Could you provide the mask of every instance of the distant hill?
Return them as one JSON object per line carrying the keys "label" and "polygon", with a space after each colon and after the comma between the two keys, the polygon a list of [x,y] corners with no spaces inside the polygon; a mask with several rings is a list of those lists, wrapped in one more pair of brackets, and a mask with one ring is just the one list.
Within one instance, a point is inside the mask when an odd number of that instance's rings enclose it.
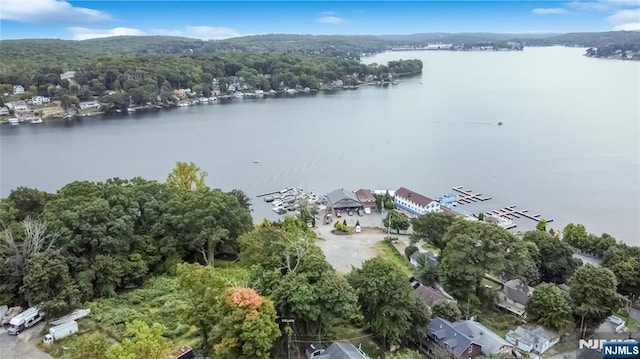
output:
{"label": "distant hill", "polygon": [[63,69],[75,68],[80,64],[90,63],[96,55],[157,54],[193,54],[202,53],[255,51],[284,52],[294,52],[351,59],[359,59],[362,53],[373,53],[387,50],[394,46],[408,45],[412,46],[438,42],[456,44],[476,44],[484,42],[498,42],[515,41],[530,46],[543,46],[556,45],[590,47],[606,47],[612,49],[634,48],[633,44],[640,44],[640,32],[620,31],[616,32],[552,34],[508,34],[486,33],[428,33],[401,35],[313,35],[273,34],[241,37],[222,40],[205,41],[197,39],[167,36],[120,36],[79,41],[54,39],[0,40],[0,73],[29,71],[35,66],[52,66]]}

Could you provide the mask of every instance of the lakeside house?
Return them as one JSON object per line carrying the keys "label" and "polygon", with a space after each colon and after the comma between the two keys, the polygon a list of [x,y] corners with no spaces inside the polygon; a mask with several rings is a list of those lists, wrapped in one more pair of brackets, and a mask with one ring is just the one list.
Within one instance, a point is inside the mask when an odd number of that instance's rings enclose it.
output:
{"label": "lakeside house", "polygon": [[34,105],[41,105],[50,103],[50,99],[49,97],[39,96],[34,96],[33,98],[32,96],[31,103]]}
{"label": "lakeside house", "polygon": [[14,112],[26,112],[30,111],[29,107],[27,106],[26,102],[21,100],[22,101],[17,101],[9,102],[5,104],[8,109]]}
{"label": "lakeside house", "polygon": [[100,109],[101,106],[100,105],[97,101],[88,101],[79,103],[80,110]]}
{"label": "lakeside house", "polygon": [[69,80],[74,78],[76,73],[75,71],[67,71],[61,74],[60,75],[60,79],[63,80]]}
{"label": "lakeside house", "polygon": [[509,331],[506,335],[506,340],[525,352],[535,352],[539,354],[543,354],[547,350],[560,341],[560,335],[556,332],[546,329],[540,325],[534,325],[532,326],[520,326],[513,330]]}
{"label": "lakeside house", "polygon": [[25,88],[21,85],[13,85],[12,90],[13,90],[13,94],[16,95],[23,94],[25,92]]}
{"label": "lakeside house", "polygon": [[0,115],[8,115],[9,113],[9,109],[7,107],[3,106],[1,106],[0,109]]}
{"label": "lakeside house", "polygon": [[394,204],[396,207],[413,215],[419,216],[427,213],[442,212],[441,206],[439,202],[403,187],[400,187],[395,193],[394,200]]}
{"label": "lakeside house", "polygon": [[514,350],[514,346],[483,325],[472,320],[457,321],[453,323],[439,317],[435,317],[429,324],[420,344],[421,349],[437,357],[443,357],[442,353],[447,353],[458,359],[471,359],[482,355],[487,356],[497,354],[513,354]]}

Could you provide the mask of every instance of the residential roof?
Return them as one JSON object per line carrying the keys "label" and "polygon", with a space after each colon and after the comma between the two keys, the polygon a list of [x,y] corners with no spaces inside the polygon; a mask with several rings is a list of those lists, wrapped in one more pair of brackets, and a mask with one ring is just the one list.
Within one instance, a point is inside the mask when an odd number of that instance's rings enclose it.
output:
{"label": "residential roof", "polygon": [[533,288],[525,285],[521,280],[517,279],[512,279],[514,280],[507,281],[504,285],[503,291],[507,298],[515,302],[525,305],[529,302],[530,297],[534,290]]}
{"label": "residential roof", "polygon": [[366,189],[360,189],[355,192],[357,199],[361,201],[363,203],[376,203],[376,200],[370,190]]}
{"label": "residential roof", "polygon": [[472,339],[474,343],[479,344],[482,348],[482,352],[486,355],[498,353],[502,346],[507,346],[512,347],[512,345],[495,333],[476,321],[467,320],[465,321],[460,321],[452,324],[458,331],[463,333]]}
{"label": "residential roof", "polygon": [[427,328],[427,333],[430,335],[435,337],[438,341],[446,344],[453,355],[457,358],[473,343],[472,339],[459,331],[448,321],[439,317],[435,317],[429,324]]}
{"label": "residential roof", "polygon": [[414,292],[423,302],[429,306],[431,306],[437,302],[443,300],[450,300],[449,298],[441,293],[437,290],[431,287],[420,284],[417,288],[415,288]]}
{"label": "residential roof", "polygon": [[520,326],[515,329],[508,332],[507,335],[508,336],[515,339],[520,342],[533,346],[537,343],[543,343],[554,340],[560,335],[539,325],[535,325],[533,326]]}
{"label": "residential roof", "polygon": [[342,189],[337,189],[327,195],[327,199],[330,207],[334,208],[352,208],[361,207],[362,203],[358,200],[353,192],[349,192]]}
{"label": "residential roof", "polygon": [[397,196],[410,200],[415,203],[423,207],[434,201],[434,200],[412,191],[406,188],[402,187],[395,191],[395,196]]}
{"label": "residential roof", "polygon": [[320,355],[313,357],[315,359],[370,359],[354,346],[350,343],[346,342],[334,342]]}

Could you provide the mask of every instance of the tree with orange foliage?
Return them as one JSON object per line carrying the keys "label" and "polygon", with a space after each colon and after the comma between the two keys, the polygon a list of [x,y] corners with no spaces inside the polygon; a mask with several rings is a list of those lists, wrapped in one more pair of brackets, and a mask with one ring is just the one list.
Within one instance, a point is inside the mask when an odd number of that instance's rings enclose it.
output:
{"label": "tree with orange foliage", "polygon": [[217,331],[214,348],[217,358],[224,359],[268,359],[275,341],[281,334],[276,319],[276,313],[273,303],[267,298],[263,298],[254,290],[250,288],[235,288],[227,290],[227,295],[221,307],[221,320]]}

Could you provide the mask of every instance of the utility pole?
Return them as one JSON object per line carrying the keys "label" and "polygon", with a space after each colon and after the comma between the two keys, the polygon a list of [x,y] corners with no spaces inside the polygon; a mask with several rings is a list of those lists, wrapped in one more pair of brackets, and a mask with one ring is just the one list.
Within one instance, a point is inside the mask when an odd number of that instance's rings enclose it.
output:
{"label": "utility pole", "polygon": [[291,326],[295,321],[295,319],[281,319],[281,323],[287,324],[288,328],[287,332],[288,336],[287,343],[287,359],[291,359],[291,338],[292,330]]}

